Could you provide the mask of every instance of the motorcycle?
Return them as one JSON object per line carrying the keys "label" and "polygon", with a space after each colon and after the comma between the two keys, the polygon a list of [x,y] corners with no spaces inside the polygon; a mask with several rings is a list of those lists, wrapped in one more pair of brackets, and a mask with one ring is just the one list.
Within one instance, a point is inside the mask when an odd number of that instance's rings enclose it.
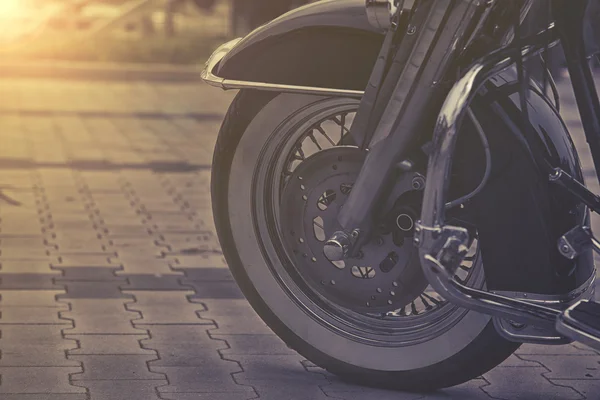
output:
{"label": "motorcycle", "polygon": [[[300,7],[215,50],[201,75],[207,83],[225,89],[240,89],[223,122],[215,149],[212,173],[212,205],[219,238],[233,276],[256,312],[286,344],[315,364],[357,384],[405,390],[429,390],[461,384],[496,367],[523,343],[557,345],[578,341],[600,350],[600,305],[592,301],[596,273],[592,253],[600,251],[600,242],[591,233],[589,211],[600,212],[600,198],[585,188],[579,158],[559,111],[559,96],[549,70],[532,79],[526,67],[531,60],[542,60],[551,48],[561,42],[596,171],[600,177],[600,105],[588,61],[598,50],[586,37],[597,33],[585,15],[597,15],[598,1],[550,0],[529,14],[535,0],[365,0],[327,0]],[[537,24],[523,24],[528,14]]]}

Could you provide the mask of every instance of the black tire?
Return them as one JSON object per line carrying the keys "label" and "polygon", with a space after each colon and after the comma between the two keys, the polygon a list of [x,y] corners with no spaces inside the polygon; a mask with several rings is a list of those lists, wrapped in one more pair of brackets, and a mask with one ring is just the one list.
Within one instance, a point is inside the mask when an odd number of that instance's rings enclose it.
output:
{"label": "black tire", "polygon": [[[232,221],[231,214],[239,211],[230,209],[230,181],[236,174],[232,172],[232,164],[239,149],[246,150],[241,142],[244,137],[253,141],[256,134],[284,124],[292,109],[300,110],[323,103],[326,99],[310,96],[279,95],[252,91],[241,91],[231,106],[223,123],[215,149],[212,173],[212,204],[217,231],[227,262],[236,281],[253,308],[271,329],[290,347],[317,365],[352,382],[369,386],[415,391],[428,391],[456,385],[477,377],[498,365],[514,352],[520,345],[499,337],[490,318],[473,312],[467,312],[461,321],[476,321],[477,331],[463,331],[461,338],[466,344],[457,352],[432,364],[417,368],[380,368],[366,367],[367,360],[343,360],[333,348],[352,344],[344,337],[334,338],[327,344],[313,342],[309,337],[319,337],[318,332],[313,335],[302,332],[312,330],[309,316],[301,323],[307,328],[300,330],[290,324],[289,317],[274,309],[284,307],[265,298],[264,282],[268,277],[258,280],[248,268],[251,261],[240,258],[240,241],[235,238],[240,220]],[[253,172],[256,165],[247,164],[246,168]],[[349,347],[344,352],[351,353],[353,348]],[[252,158],[248,157],[247,162],[252,163]],[[454,329],[460,329],[459,323]],[[398,365],[402,362],[399,356]]]}

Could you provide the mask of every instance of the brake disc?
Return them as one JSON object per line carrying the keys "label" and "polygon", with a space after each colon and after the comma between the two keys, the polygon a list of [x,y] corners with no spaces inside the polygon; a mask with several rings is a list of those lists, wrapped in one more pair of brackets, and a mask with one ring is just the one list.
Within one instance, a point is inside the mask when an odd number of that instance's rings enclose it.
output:
{"label": "brake disc", "polygon": [[[318,152],[305,160],[295,169],[286,184],[281,199],[280,227],[287,253],[295,269],[315,292],[336,304],[358,312],[375,313],[398,310],[411,302],[414,298],[415,289],[412,285],[421,286],[423,282],[408,282],[405,277],[420,275],[420,266],[417,250],[412,244],[412,240],[399,241],[393,236],[397,234],[385,228],[373,233],[371,241],[362,247],[357,257],[331,262],[323,253],[324,242],[340,227],[337,221],[338,214],[348,197],[363,165],[366,153],[354,147],[339,146]],[[407,175],[399,179],[395,193],[412,191],[412,177]]]}

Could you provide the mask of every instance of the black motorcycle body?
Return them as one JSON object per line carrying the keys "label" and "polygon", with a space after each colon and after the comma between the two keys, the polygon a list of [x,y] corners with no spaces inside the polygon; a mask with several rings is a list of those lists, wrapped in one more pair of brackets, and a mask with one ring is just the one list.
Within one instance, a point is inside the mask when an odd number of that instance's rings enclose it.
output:
{"label": "black motorcycle body", "polygon": [[[488,289],[499,291],[549,295],[562,295],[576,290],[589,281],[595,271],[591,250],[573,262],[559,256],[555,242],[567,231],[587,217],[587,211],[558,189],[551,187],[536,164],[532,151],[538,152],[579,180],[583,181],[580,163],[572,140],[553,103],[534,82],[530,87],[530,130],[523,132],[523,118],[518,100],[518,88],[515,71],[507,71],[490,81],[477,100],[479,112],[486,115],[493,132],[493,159],[501,158],[510,165],[495,184],[488,187],[477,203],[477,225],[486,238],[483,252]],[[363,0],[336,0],[312,4],[291,12],[259,28],[243,39],[218,65],[218,76],[228,79],[268,83],[359,90],[366,86],[384,38],[382,33],[368,24]]]}
{"label": "black motorcycle body", "polygon": [[[484,0],[326,0],[296,9],[217,49],[201,75],[207,83],[225,89],[242,89],[228,111],[216,145],[212,174],[213,211],[219,238],[234,278],[257,313],[286,344],[322,368],[362,384],[413,390],[447,387],[472,379],[500,364],[523,343],[562,344],[576,340],[600,349],[600,305],[592,302],[596,274],[592,251],[600,252],[600,242],[591,235],[589,210],[600,212],[600,198],[586,189],[577,151],[559,112],[559,93],[546,67],[550,48],[561,41],[591,154],[600,177],[600,105],[588,64],[597,27],[583,20],[597,11],[599,1]],[[534,63],[544,67],[529,75]]]}

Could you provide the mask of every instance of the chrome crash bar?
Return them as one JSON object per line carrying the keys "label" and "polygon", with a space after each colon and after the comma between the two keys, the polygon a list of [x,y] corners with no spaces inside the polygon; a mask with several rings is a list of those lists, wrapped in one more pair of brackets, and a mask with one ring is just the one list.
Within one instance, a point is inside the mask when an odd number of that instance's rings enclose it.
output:
{"label": "chrome crash bar", "polygon": [[[553,329],[560,311],[538,303],[474,289],[463,285],[455,279],[454,272],[466,254],[470,237],[466,229],[445,224],[446,190],[451,164],[460,126],[468,111],[469,106],[480,88],[491,77],[512,66],[515,61],[515,48],[504,48],[488,55],[473,64],[454,85],[446,99],[438,118],[434,133],[434,145],[429,160],[421,218],[415,229],[415,243],[420,249],[420,255],[424,272],[429,282],[436,291],[453,303],[470,309],[513,321]],[[552,46],[558,43],[556,28],[552,24],[548,29],[531,38],[521,50],[524,60],[541,53],[548,42]]]}
{"label": "chrome crash bar", "polygon": [[237,38],[222,45],[213,53],[207,62],[204,69],[201,73],[201,79],[208,84],[212,86],[227,90],[251,89],[267,91],[274,91],[282,93],[295,93],[345,97],[362,98],[364,91],[327,88],[279,84],[259,82],[243,81],[223,78],[216,75],[216,71],[220,63],[223,59],[241,40],[241,38]]}

